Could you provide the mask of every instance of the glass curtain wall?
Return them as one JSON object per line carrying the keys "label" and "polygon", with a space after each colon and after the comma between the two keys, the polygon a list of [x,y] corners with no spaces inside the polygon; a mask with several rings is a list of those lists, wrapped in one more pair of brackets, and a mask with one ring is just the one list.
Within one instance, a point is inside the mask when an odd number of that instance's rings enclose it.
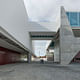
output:
{"label": "glass curtain wall", "polygon": [[80,12],[66,12],[67,15],[71,26],[74,27],[80,27]]}

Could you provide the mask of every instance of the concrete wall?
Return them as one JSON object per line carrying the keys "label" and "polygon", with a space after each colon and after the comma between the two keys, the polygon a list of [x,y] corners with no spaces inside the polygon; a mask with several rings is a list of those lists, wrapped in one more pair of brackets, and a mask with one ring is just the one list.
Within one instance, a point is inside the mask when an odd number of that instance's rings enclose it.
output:
{"label": "concrete wall", "polygon": [[69,64],[74,57],[80,50],[80,37],[79,39],[75,37],[74,36],[74,35],[69,22],[65,11],[63,7],[61,7],[61,20],[60,33],[60,50],[61,60],[61,64]]}
{"label": "concrete wall", "polygon": [[27,30],[27,27],[29,27],[28,22],[28,18],[24,4],[23,0],[0,0],[0,26],[2,27],[7,31],[15,38],[25,46],[29,49],[31,50],[31,47],[30,42],[31,44],[29,34]]}
{"label": "concrete wall", "polygon": [[54,62],[59,62],[60,61],[59,57],[60,59],[59,50],[59,41],[57,41],[55,42],[54,51]]}

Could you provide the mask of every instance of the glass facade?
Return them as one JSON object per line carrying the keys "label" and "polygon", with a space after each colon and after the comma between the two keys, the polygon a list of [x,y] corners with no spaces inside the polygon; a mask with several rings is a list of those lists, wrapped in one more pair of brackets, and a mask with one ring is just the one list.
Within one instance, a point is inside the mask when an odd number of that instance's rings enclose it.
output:
{"label": "glass facade", "polygon": [[80,27],[80,12],[66,12],[67,15],[70,22],[70,25],[73,27]]}
{"label": "glass facade", "polygon": [[35,38],[53,38],[55,36],[47,35],[33,35],[30,37]]}
{"label": "glass facade", "polygon": [[52,41],[49,47],[54,47],[54,42]]}

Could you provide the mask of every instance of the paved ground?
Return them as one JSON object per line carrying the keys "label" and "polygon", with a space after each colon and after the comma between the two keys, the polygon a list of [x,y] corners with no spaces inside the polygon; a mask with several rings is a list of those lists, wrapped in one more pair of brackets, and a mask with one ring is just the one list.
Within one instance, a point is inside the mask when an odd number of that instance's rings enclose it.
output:
{"label": "paved ground", "polygon": [[0,67],[0,80],[80,80],[80,65],[75,65],[63,66],[55,64],[37,64],[33,63],[35,64],[20,63],[15,63],[17,64],[12,64],[1,66]]}

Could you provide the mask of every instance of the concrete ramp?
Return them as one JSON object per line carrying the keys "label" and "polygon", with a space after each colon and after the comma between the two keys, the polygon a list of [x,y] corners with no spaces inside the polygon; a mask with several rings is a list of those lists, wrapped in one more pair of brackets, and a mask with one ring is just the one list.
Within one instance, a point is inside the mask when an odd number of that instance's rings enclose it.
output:
{"label": "concrete ramp", "polygon": [[73,58],[80,50],[80,38],[75,38],[72,30],[69,22],[65,11],[63,7],[61,7],[61,20],[60,33],[60,52],[61,64],[69,64]]}

